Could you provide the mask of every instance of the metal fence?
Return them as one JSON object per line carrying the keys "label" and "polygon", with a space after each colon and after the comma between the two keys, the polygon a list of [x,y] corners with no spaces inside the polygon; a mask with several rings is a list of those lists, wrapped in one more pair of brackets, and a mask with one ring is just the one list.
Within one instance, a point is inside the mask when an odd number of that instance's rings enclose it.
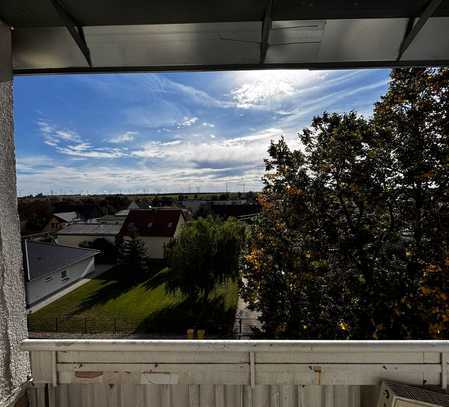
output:
{"label": "metal fence", "polygon": [[136,335],[167,339],[174,338],[178,339],[187,338],[191,339],[204,337],[211,339],[236,339],[251,338],[254,333],[254,329],[258,327],[258,321],[254,318],[237,318],[233,321],[227,324],[218,324],[214,321],[204,321],[196,327],[178,325],[174,326],[153,326],[149,323],[130,319],[125,317],[110,318],[94,317],[83,317],[67,315],[35,319],[31,318],[28,321],[28,329],[31,337],[85,336],[99,335],[112,336],[129,336]]}

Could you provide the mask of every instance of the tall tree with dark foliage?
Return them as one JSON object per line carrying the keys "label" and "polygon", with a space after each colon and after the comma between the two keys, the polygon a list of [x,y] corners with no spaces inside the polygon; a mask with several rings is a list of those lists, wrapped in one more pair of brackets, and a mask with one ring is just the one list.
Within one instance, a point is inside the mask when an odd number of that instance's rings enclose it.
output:
{"label": "tall tree with dark foliage", "polygon": [[346,114],[327,114],[314,118],[312,125],[300,134],[303,150],[291,150],[283,140],[271,144],[264,178],[265,188],[259,198],[262,208],[261,216],[250,232],[243,263],[245,282],[242,292],[253,308],[262,312],[263,335],[271,337],[340,339],[363,339],[440,338],[449,335],[449,104],[449,69],[413,69],[392,70],[389,88],[385,96],[375,105],[373,117],[368,119],[351,112]]}

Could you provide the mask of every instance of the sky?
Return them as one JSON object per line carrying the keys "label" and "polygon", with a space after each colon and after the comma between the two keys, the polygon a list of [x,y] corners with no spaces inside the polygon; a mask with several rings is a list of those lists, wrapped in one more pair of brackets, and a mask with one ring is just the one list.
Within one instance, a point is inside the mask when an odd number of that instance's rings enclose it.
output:
{"label": "sky", "polygon": [[310,124],[313,117],[324,112],[342,112],[352,110],[370,116],[373,104],[385,91],[388,85],[389,70],[338,70],[334,71],[302,70],[152,73],[121,74],[17,76],[14,82],[15,130],[18,196],[41,193],[47,194],[142,193],[235,191],[261,190],[264,164],[270,142],[283,136],[292,148],[301,148],[297,133]]}

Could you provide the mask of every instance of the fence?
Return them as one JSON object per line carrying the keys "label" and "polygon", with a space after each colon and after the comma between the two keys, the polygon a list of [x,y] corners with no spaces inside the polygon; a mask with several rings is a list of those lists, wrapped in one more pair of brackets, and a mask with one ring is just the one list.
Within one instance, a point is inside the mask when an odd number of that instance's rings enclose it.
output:
{"label": "fence", "polygon": [[[181,324],[174,326],[161,326],[160,324],[153,326],[149,323],[144,323],[124,317],[108,318],[95,317],[93,318],[65,315],[61,316],[53,316],[36,320],[32,318],[28,320],[28,329],[30,337],[75,336],[83,336],[98,335],[113,336],[118,335],[122,336],[137,335],[159,338],[169,339],[178,338],[178,339],[187,338],[187,330],[194,327]],[[214,339],[239,339],[252,337],[254,328],[258,326],[258,319],[250,318],[237,318],[228,324],[218,324],[213,321],[206,321],[197,327],[195,334],[199,330],[205,330],[205,338]]]}

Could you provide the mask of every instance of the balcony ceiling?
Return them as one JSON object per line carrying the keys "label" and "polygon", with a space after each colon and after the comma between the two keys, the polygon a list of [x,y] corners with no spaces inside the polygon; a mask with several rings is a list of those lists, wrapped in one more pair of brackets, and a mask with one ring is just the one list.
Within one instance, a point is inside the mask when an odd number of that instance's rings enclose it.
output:
{"label": "balcony ceiling", "polygon": [[0,20],[13,28],[13,64],[15,73],[156,70],[202,70],[225,69],[366,67],[412,65],[449,65],[449,4],[448,0],[246,0],[153,0],[108,0],[1,0],[0,5]]}

